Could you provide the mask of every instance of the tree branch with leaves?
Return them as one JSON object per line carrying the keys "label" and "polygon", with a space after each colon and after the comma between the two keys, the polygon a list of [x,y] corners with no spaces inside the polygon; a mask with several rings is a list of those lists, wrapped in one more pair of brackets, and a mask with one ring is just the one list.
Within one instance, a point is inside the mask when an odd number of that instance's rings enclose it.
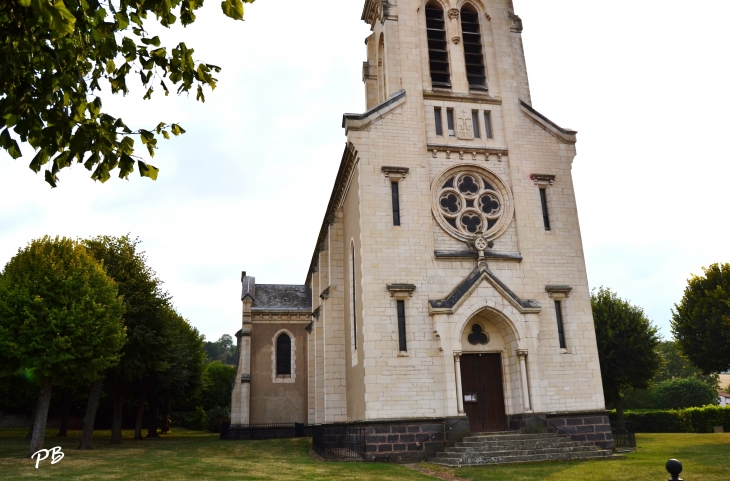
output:
{"label": "tree branch with leaves", "polygon": [[[203,0],[8,0],[0,4],[0,145],[14,160],[22,156],[19,142],[30,145],[36,152],[29,166],[36,174],[45,168],[44,178],[53,187],[57,187],[59,171],[77,162],[92,172],[91,179],[106,182],[117,169],[119,178],[127,179],[137,166],[141,176],[156,180],[159,170],[135,154],[135,136],[153,158],[160,136],[166,139],[186,132],[179,124],[162,122],[143,128],[130,128],[123,120],[104,111],[101,98],[97,95],[106,81],[112,94],[129,94],[128,79],[135,72],[145,90],[144,99],[151,99],[157,85],[168,95],[172,86],[178,95],[195,90],[197,101],[205,102],[204,87],[215,89],[217,80],[212,75],[221,71],[220,67],[194,60],[194,50],[182,42],[172,49],[162,46],[158,36],[150,37],[145,29],[152,14],[162,27],[169,27],[179,20],[184,27],[196,21],[195,11],[203,6]],[[235,20],[243,20],[243,4],[255,0],[224,0],[221,5],[224,14]]]}

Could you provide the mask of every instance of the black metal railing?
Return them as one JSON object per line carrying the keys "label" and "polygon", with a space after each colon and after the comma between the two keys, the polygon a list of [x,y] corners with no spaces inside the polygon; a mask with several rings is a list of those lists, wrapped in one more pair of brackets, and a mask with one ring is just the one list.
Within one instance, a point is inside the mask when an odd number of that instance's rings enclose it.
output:
{"label": "black metal railing", "polygon": [[612,432],[616,448],[636,448],[636,443],[635,428],[633,422],[617,422],[615,423],[611,423]]}
{"label": "black metal railing", "polygon": [[232,440],[256,440],[277,439],[303,437],[307,435],[307,430],[305,424],[295,423],[268,423],[246,424],[231,424],[223,423],[221,426],[221,439]]}
{"label": "black metal railing", "polygon": [[338,460],[361,461],[365,461],[365,446],[366,428],[353,426],[320,426],[312,426],[313,449],[318,455],[327,460]]}

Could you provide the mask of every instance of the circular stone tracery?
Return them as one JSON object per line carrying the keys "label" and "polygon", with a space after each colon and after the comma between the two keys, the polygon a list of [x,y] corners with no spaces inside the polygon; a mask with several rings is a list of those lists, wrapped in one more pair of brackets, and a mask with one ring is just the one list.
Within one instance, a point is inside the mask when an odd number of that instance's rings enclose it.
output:
{"label": "circular stone tracery", "polygon": [[434,215],[444,229],[452,235],[464,241],[473,240],[480,231],[489,240],[500,236],[509,224],[512,213],[512,206],[509,193],[501,180],[492,171],[471,165],[464,165],[451,168],[441,175],[434,184],[435,196]]}

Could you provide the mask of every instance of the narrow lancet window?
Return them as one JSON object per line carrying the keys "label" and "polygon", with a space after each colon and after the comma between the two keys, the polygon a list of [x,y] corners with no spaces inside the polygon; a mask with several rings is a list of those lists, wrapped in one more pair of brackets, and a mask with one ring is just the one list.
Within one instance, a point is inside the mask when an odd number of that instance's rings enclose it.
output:
{"label": "narrow lancet window", "polygon": [[401,226],[400,219],[399,193],[399,182],[391,182],[392,198],[393,223],[394,226]]}
{"label": "narrow lancet window", "polygon": [[561,349],[566,349],[566,344],[564,330],[562,311],[562,301],[555,301],[555,307],[558,327],[559,343]]}
{"label": "narrow lancet window", "polygon": [[356,300],[356,288],[355,277],[356,273],[355,266],[355,250],[354,243],[351,243],[351,295],[352,299],[351,301],[352,311],[353,333],[353,339],[354,349],[357,350],[357,333]]}
{"label": "narrow lancet window", "polygon": [[545,187],[540,189],[540,194],[542,210],[544,225],[545,230],[547,231],[551,230],[549,215],[548,211],[547,196]]}
{"label": "narrow lancet window", "polygon": [[485,131],[487,140],[488,139],[492,139],[493,137],[491,114],[491,112],[489,111],[485,111],[484,114]]}
{"label": "narrow lancet window", "polygon": [[406,335],[405,305],[405,301],[401,300],[397,300],[397,305],[398,328],[399,338],[399,348],[400,352],[407,352]]}
{"label": "narrow lancet window", "polygon": [[469,4],[465,4],[461,11],[461,19],[466,68],[468,81],[470,89],[477,90],[487,90],[486,76],[485,72],[484,57],[482,47],[482,39],[479,22],[479,16],[475,8]]}
{"label": "narrow lancet window", "polygon": [[440,107],[435,107],[434,110],[435,127],[436,135],[441,136],[443,135],[442,120],[442,111]]}
{"label": "narrow lancet window", "polygon": [[431,78],[433,87],[438,88],[451,88],[449,64],[447,46],[448,48],[445,26],[444,12],[442,7],[436,2],[431,2],[426,7],[426,21],[429,52],[430,68]]}
{"label": "narrow lancet window", "polygon": [[291,338],[285,333],[281,333],[277,339],[276,344],[276,372],[277,376],[283,376],[281,377],[291,376]]}
{"label": "narrow lancet window", "polygon": [[472,124],[474,136],[476,138],[480,138],[481,136],[481,131],[479,121],[479,111],[477,110],[473,110],[472,113]]}
{"label": "narrow lancet window", "polygon": [[447,109],[447,124],[448,132],[449,136],[455,136],[455,129],[454,124],[455,126],[454,117],[454,113],[453,109]]}

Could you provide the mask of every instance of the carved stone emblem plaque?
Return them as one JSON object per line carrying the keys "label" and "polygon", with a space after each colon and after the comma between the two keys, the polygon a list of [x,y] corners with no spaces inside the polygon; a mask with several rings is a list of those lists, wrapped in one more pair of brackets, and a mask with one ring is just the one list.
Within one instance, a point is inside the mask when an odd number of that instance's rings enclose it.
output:
{"label": "carved stone emblem plaque", "polygon": [[474,133],[472,127],[472,123],[471,112],[465,109],[461,109],[458,113],[457,120],[457,137],[461,140],[474,140]]}

